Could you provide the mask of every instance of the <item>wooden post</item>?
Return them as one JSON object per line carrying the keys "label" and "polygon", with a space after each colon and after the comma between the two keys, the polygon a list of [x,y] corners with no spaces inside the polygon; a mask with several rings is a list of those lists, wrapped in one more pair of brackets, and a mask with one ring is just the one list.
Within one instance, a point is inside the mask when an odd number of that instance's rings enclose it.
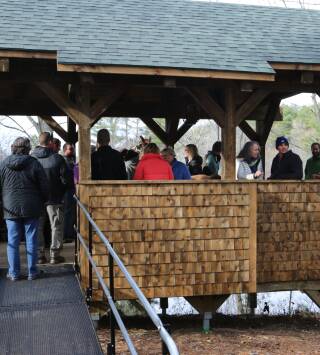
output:
{"label": "wooden post", "polygon": [[222,127],[222,140],[223,148],[222,152],[224,160],[223,163],[224,164],[222,178],[227,179],[234,180],[236,176],[235,166],[236,152],[236,113],[235,92],[235,88],[227,88],[225,92],[225,118],[224,127]]}
{"label": "wooden post", "polygon": [[78,139],[76,129],[76,123],[69,117],[67,117],[67,126],[68,142],[74,144],[76,143]]}
{"label": "wooden post", "polygon": [[90,127],[84,127],[80,126],[78,131],[79,141],[79,179],[81,183],[81,181],[91,179],[91,134]]}
{"label": "wooden post", "polygon": [[[90,120],[87,120],[86,123],[79,124],[78,131],[79,153],[79,179],[81,183],[81,181],[91,179],[91,124]],[[79,87],[77,87],[76,94],[76,98],[77,104],[81,107],[81,111],[89,116],[90,108],[90,86],[86,83],[81,83]]]}

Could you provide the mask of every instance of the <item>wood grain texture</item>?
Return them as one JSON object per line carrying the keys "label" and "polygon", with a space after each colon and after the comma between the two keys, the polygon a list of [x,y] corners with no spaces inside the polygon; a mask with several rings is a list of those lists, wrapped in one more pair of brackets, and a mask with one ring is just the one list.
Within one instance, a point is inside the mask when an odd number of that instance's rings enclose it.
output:
{"label": "wood grain texture", "polygon": [[[253,187],[246,183],[182,183],[178,184],[154,182],[150,183],[120,184],[107,183],[97,185],[82,183],[80,188],[83,199],[88,206],[97,224],[113,244],[114,248],[147,297],[163,297],[209,295],[225,294],[256,291],[255,270],[250,270],[250,265],[255,265],[255,235],[250,220],[255,217],[249,205]],[[98,236],[94,235],[94,243],[93,250],[94,258],[108,285],[108,257],[105,246],[100,242]],[[118,267],[115,267],[115,294],[117,299],[128,299],[135,298],[133,293]],[[86,234],[87,228],[84,222],[82,233]],[[86,273],[82,281],[86,283]],[[87,268],[85,262],[83,268]]]}
{"label": "wood grain texture", "polygon": [[320,191],[320,187],[318,183],[314,182],[287,182],[279,183],[272,182],[266,183],[258,184],[257,229],[257,283],[265,283],[315,281],[319,280],[320,272]]}

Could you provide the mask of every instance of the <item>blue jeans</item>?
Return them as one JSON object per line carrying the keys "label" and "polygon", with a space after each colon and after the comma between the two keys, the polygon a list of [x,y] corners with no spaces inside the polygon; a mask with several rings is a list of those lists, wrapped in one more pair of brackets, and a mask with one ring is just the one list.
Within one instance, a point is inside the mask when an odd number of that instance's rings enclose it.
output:
{"label": "blue jeans", "polygon": [[6,219],[6,223],[8,232],[8,236],[7,253],[9,268],[9,275],[16,278],[20,276],[20,259],[19,246],[22,234],[25,234],[26,246],[27,259],[28,267],[28,276],[34,276],[37,272],[37,253],[38,243],[37,234],[39,222],[39,219],[23,218],[16,219]]}

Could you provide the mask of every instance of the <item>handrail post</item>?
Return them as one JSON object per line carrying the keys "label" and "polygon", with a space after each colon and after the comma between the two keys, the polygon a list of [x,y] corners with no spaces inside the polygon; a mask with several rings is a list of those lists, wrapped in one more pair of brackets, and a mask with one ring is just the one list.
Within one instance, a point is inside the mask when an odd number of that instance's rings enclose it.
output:
{"label": "handrail post", "polygon": [[[90,261],[88,261],[89,280],[89,284],[87,290],[86,299],[87,303],[90,303],[92,299],[93,281],[93,277],[92,266]],[[88,247],[90,256],[92,256],[92,226],[89,220],[88,223],[88,245],[89,243]]]}
{"label": "handrail post", "polygon": [[[110,310],[109,320],[110,332],[110,342],[108,345],[108,349],[107,354],[110,355],[115,355],[115,325],[113,312]],[[109,252],[108,256],[109,272],[109,286],[110,294],[113,300],[114,300],[114,263],[113,258],[110,252]],[[113,247],[113,243],[110,243],[112,248]]]}
{"label": "handrail post", "polygon": [[77,204],[77,218],[76,223],[74,226],[75,231],[76,229],[76,234],[74,244],[74,268],[77,274],[78,273],[79,275],[80,271],[79,262],[78,257],[79,259],[78,249],[79,251],[78,244],[78,231],[80,234],[80,208]]}

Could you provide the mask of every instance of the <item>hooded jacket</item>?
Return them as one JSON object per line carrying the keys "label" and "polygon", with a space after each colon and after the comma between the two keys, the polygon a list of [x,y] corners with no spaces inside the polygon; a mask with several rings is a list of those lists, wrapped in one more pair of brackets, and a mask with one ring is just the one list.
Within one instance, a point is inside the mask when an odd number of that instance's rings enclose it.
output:
{"label": "hooded jacket", "polygon": [[170,164],[161,157],[160,154],[148,153],[144,154],[137,166],[135,172],[133,180],[173,180],[174,178],[172,170]]}
{"label": "hooded jacket", "polygon": [[0,165],[0,189],[2,193],[2,205],[5,219],[30,218],[39,218],[44,204],[48,198],[48,182],[44,170],[38,161],[34,158],[28,155],[15,154],[6,158]]}
{"label": "hooded jacket", "polygon": [[303,176],[303,166],[300,157],[296,154],[290,150],[282,156],[281,160],[278,153],[273,160],[271,168],[271,175],[268,179],[278,180],[276,179],[291,180],[301,180]]}
{"label": "hooded jacket", "polygon": [[42,166],[45,172],[46,176],[48,180],[49,196],[48,203],[49,205],[60,204],[63,202],[63,198],[66,190],[73,187],[72,173],[70,171],[67,167],[66,163],[63,157],[57,153],[52,152],[48,147],[37,146],[32,153],[32,156],[36,158]]}

